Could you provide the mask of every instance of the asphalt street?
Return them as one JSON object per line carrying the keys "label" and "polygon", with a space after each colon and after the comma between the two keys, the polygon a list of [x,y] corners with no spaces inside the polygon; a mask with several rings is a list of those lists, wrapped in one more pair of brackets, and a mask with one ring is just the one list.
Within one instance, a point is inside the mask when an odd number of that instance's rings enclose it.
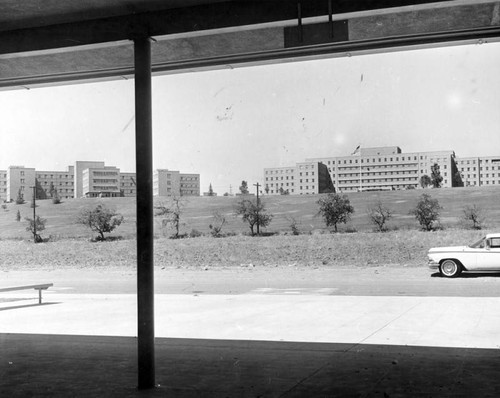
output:
{"label": "asphalt street", "polygon": [[[332,269],[324,268],[312,269],[291,267],[283,268],[253,268],[187,269],[163,269],[159,268],[155,270],[155,294],[189,294],[193,295],[222,294],[245,294],[254,292],[269,294],[294,294],[376,296],[496,297],[500,297],[500,273],[492,274],[462,274],[459,278],[448,279],[430,271],[425,266],[414,268],[389,266],[373,268],[350,268]],[[10,271],[2,273],[2,286],[12,286],[51,282],[54,286],[52,290],[67,294],[132,294],[136,292],[136,275],[133,269],[82,270],[66,269],[59,269],[51,271]]]}

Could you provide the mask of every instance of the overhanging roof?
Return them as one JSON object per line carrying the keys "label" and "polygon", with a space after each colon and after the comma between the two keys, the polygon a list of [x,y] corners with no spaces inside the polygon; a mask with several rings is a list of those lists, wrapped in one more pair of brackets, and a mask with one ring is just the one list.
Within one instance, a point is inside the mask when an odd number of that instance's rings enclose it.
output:
{"label": "overhanging roof", "polygon": [[44,1],[42,9],[38,0],[0,0],[0,88],[7,89],[90,79],[116,78],[133,76],[133,38],[151,36],[155,40],[152,47],[153,73],[165,73],[312,58],[338,56],[349,56],[353,54],[447,44],[492,41],[500,37],[500,1],[486,0],[454,0],[435,2],[428,0],[301,0],[226,1],[218,0],[88,0]]}

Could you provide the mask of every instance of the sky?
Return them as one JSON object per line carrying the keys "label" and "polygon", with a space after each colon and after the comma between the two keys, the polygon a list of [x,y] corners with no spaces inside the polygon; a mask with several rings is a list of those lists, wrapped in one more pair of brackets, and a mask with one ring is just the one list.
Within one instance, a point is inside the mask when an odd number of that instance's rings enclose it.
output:
{"label": "sky", "polygon": [[[153,77],[153,167],[201,174],[201,192],[211,184],[216,193],[236,192],[243,179],[250,185],[263,181],[263,168],[268,167],[291,166],[308,158],[349,155],[356,147],[399,146],[405,152],[452,150],[460,157],[500,155],[500,43],[479,44],[328,59]],[[135,146],[134,93],[133,80],[112,81],[0,92],[0,115],[2,120],[0,138],[0,169],[6,170],[10,165],[22,165],[40,170],[64,170],[78,160],[103,161],[124,171],[135,171]]]}

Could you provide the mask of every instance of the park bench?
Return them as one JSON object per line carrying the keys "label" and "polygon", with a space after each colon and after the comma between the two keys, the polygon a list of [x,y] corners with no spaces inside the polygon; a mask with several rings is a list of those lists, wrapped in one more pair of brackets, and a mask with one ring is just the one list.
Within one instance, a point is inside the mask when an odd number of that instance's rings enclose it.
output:
{"label": "park bench", "polygon": [[0,288],[0,293],[2,292],[15,291],[20,290],[33,289],[38,290],[39,296],[39,304],[43,303],[42,302],[42,290],[46,290],[50,287],[53,286],[53,283],[45,283],[47,284],[28,285],[12,287]]}

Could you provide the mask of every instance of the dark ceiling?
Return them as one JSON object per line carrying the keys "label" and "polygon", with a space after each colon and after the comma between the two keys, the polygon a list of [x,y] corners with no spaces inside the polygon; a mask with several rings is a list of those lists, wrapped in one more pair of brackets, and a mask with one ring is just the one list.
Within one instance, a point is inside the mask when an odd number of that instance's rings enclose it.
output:
{"label": "dark ceiling", "polygon": [[242,65],[300,59],[304,57],[344,56],[366,51],[409,48],[434,44],[444,45],[459,42],[496,40],[500,35],[500,0],[452,0],[436,2],[429,0],[263,0],[259,1],[183,0],[0,0],[0,88],[25,87],[86,79],[112,78],[131,75],[133,71],[133,39],[139,37],[153,37],[153,72],[160,73]]}

